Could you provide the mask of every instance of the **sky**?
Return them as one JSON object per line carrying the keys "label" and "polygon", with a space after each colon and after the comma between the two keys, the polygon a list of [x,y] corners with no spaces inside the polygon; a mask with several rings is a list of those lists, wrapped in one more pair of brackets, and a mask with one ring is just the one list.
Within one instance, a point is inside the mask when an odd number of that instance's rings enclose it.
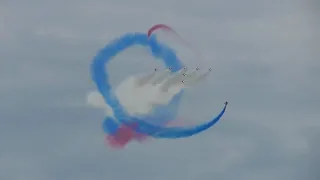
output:
{"label": "sky", "polygon": [[[320,144],[318,139],[320,136],[320,87],[319,34],[320,30],[319,15],[319,2],[315,0],[285,0],[281,1],[233,0],[165,0],[161,1],[129,0],[57,0],[53,1],[39,0],[0,0],[0,7],[0,137],[0,180],[56,180],[133,179],[210,180],[214,179],[225,180],[233,179],[246,180],[299,180],[303,179],[314,180],[320,179]],[[222,121],[209,131],[191,138],[174,140],[153,140],[144,144],[131,143],[126,149],[119,151],[112,150],[104,144],[104,136],[101,126],[104,112],[85,106],[86,93],[96,88],[90,80],[90,63],[96,52],[111,40],[128,32],[144,32],[153,25],[158,23],[164,23],[171,26],[200,51],[205,59],[202,63],[213,68],[213,74],[204,86],[195,91],[199,105],[189,105],[194,115],[218,113],[225,99],[229,101],[228,108]],[[124,72],[129,72],[137,60],[145,58],[138,52],[129,52],[123,61],[114,64],[113,68]],[[146,68],[152,68],[152,64],[143,61]]]}

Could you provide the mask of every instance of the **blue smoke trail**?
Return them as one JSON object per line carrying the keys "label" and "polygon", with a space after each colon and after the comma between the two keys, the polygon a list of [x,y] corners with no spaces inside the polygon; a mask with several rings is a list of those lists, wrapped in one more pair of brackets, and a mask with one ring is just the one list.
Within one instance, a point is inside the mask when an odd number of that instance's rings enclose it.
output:
{"label": "blue smoke trail", "polygon": [[[115,56],[119,53],[134,45],[141,45],[150,48],[153,56],[157,59],[162,60],[167,68],[171,67],[173,72],[180,70],[183,66],[179,59],[176,56],[173,50],[166,46],[158,42],[154,36],[150,37],[142,33],[135,33],[131,34],[127,34],[105,46],[97,55],[93,60],[91,68],[92,74],[92,79],[96,84],[99,91],[102,95],[106,103],[113,109],[115,118],[121,123],[130,126],[131,122],[137,123],[138,126],[133,129],[140,133],[149,135],[158,138],[178,138],[191,136],[199,133],[209,128],[219,121],[225,111],[226,105],[217,117],[206,123],[190,128],[168,128],[147,123],[145,120],[151,121],[162,122],[164,124],[170,120],[174,119],[176,116],[177,110],[183,91],[176,95],[169,104],[160,107],[156,109],[156,113],[142,117],[131,117],[122,106],[113,92],[108,80],[108,74],[105,69],[105,65]],[[104,125],[105,131],[111,130],[113,133],[117,127],[114,123],[110,122],[115,120],[110,119]],[[169,113],[160,113],[164,111]]]}

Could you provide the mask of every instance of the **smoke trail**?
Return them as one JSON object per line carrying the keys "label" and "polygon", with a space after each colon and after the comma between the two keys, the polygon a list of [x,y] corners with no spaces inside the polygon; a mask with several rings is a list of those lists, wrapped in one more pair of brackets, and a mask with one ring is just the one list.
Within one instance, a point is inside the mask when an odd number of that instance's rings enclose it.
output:
{"label": "smoke trail", "polygon": [[136,33],[134,34],[128,34],[114,41],[102,49],[94,59],[91,67],[92,73],[92,78],[107,104],[109,104],[113,111],[114,117],[120,122],[129,126],[133,123],[138,125],[133,129],[138,132],[160,138],[178,138],[191,136],[207,129],[214,125],[221,117],[225,113],[226,105],[218,116],[207,123],[201,124],[201,125],[189,128],[168,128],[161,126],[157,126],[149,123],[146,121],[165,123],[165,122],[175,118],[180,99],[182,95],[183,91],[174,96],[168,105],[160,105],[153,113],[137,117],[129,115],[125,108],[120,103],[116,95],[112,92],[112,88],[108,81],[108,74],[104,68],[109,61],[120,52],[133,45],[141,45],[150,48],[153,56],[157,59],[162,60],[167,67],[172,69],[174,73],[182,68],[182,64],[176,56],[173,50],[162,44],[158,43],[154,36],[149,38],[146,34]]}

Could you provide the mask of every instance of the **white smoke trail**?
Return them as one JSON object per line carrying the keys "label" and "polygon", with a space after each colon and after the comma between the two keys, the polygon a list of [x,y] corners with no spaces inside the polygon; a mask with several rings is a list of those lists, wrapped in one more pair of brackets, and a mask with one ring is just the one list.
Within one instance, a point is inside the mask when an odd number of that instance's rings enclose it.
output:
{"label": "white smoke trail", "polygon": [[[147,75],[130,76],[123,81],[115,90],[115,94],[118,98],[120,102],[130,115],[146,114],[151,112],[155,106],[168,104],[172,98],[182,90],[187,87],[191,87],[197,82],[202,81],[207,76],[209,71],[203,74],[198,75],[199,69],[186,73],[188,68],[184,67],[184,68],[174,73],[171,73],[171,69],[167,69],[163,72],[159,72],[159,70],[155,69],[154,72],[146,74]],[[88,94],[87,99],[87,103],[91,106],[96,108],[103,109],[107,116],[113,117],[113,112],[110,106],[105,103],[103,98],[101,94],[97,91],[93,91]]]}

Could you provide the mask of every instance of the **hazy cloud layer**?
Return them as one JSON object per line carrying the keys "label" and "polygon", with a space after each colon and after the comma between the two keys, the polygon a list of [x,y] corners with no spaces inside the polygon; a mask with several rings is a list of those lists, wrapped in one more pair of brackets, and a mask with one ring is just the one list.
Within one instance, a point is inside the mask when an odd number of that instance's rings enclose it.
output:
{"label": "hazy cloud layer", "polygon": [[[42,1],[38,0],[24,1],[20,0],[12,1],[0,1],[0,81],[1,85],[0,122],[0,180],[56,180],[121,179],[183,179],[198,180],[225,179],[266,180],[319,179],[319,150],[320,124],[319,120],[320,98],[319,27],[319,3],[315,1],[256,1],[252,0],[238,1],[219,1],[206,0],[194,1],[170,0],[155,2],[142,0],[134,1],[124,0],[110,1],[94,0]],[[103,112],[86,108],[84,102],[86,93],[95,88],[90,81],[89,64],[95,53],[111,39],[127,32],[144,31],[155,23],[166,23],[171,25],[203,53],[207,65],[212,67],[214,71],[207,84],[193,92],[207,95],[197,97],[196,102],[202,106],[194,111],[204,116],[212,115],[212,109],[216,114],[226,99],[231,103],[223,121],[210,131],[198,136],[182,140],[161,140],[148,142],[144,145],[132,144],[124,151],[113,151],[105,147],[101,126]],[[137,50],[124,55],[124,57],[112,66],[127,73],[133,71],[130,67],[139,61],[148,62]],[[152,63],[145,63],[140,67],[144,69],[152,68]]]}

